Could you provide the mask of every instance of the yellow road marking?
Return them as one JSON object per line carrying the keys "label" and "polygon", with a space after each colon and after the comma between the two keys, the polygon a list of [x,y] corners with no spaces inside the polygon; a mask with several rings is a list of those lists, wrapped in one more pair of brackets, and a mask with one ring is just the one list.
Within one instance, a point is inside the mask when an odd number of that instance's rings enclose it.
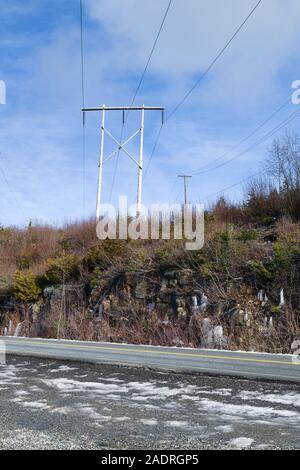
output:
{"label": "yellow road marking", "polygon": [[65,344],[56,344],[44,342],[26,341],[23,343],[19,341],[8,341],[8,344],[17,344],[45,346],[53,348],[69,348],[74,347],[78,349],[92,350],[95,351],[101,350],[105,351],[109,351],[113,353],[126,352],[132,352],[156,355],[165,355],[183,357],[189,357],[200,358],[213,359],[234,361],[254,363],[270,364],[285,365],[291,366],[300,365],[300,362],[290,362],[262,359],[255,359],[236,357],[231,357],[218,355],[214,355],[189,353],[185,353],[165,351],[159,351],[144,349],[136,349],[121,347],[88,346],[75,344],[71,345]]}

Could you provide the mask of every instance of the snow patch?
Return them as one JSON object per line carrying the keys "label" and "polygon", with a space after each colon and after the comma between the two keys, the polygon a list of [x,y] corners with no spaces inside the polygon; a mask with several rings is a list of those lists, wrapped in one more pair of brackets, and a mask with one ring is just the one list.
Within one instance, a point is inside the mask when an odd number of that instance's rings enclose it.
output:
{"label": "snow patch", "polygon": [[275,394],[269,393],[265,394],[260,392],[252,391],[242,391],[239,396],[243,400],[253,400],[262,401],[280,404],[287,405],[291,405],[296,407],[300,407],[300,393],[293,392],[282,394]]}
{"label": "snow patch", "polygon": [[300,421],[300,416],[297,412],[286,410],[279,410],[269,407],[259,407],[247,405],[238,405],[220,402],[205,399],[198,402],[201,408],[208,411],[218,413],[222,413],[222,415],[239,415],[245,417],[251,418],[264,417],[270,417],[295,418]]}
{"label": "snow patch", "polygon": [[179,421],[173,420],[175,421],[167,421],[165,422],[165,426],[170,427],[181,428],[185,428],[190,425],[189,424],[187,421]]}
{"label": "snow patch", "polygon": [[246,449],[250,448],[253,444],[254,443],[254,439],[244,437],[241,437],[233,439],[229,442],[230,446],[234,447],[238,449]]}
{"label": "snow patch", "polygon": [[142,419],[140,420],[142,424],[152,426],[154,426],[158,424],[158,421],[155,419]]}
{"label": "snow patch", "polygon": [[23,401],[22,398],[16,398],[9,400],[14,403],[18,403],[21,406],[28,409],[43,410],[49,410],[52,408],[47,404],[46,400],[34,401]]}
{"label": "snow patch", "polygon": [[48,372],[52,373],[66,372],[71,371],[78,370],[78,368],[71,367],[64,365],[61,366],[56,369],[53,369]]}
{"label": "snow patch", "polygon": [[215,430],[218,431],[223,432],[221,433],[227,434],[233,432],[233,427],[230,425],[222,425],[215,427]]}

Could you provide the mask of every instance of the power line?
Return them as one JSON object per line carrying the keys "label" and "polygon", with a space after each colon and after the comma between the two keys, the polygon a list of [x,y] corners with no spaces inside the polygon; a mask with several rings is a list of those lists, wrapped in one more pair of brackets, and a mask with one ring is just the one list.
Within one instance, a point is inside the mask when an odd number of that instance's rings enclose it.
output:
{"label": "power line", "polygon": [[[84,58],[84,48],[83,13],[83,0],[80,0],[80,27],[81,61],[81,82],[82,104],[82,109],[86,108],[85,107],[85,80],[84,65],[85,67]],[[85,117],[85,113],[83,113],[83,117],[82,140],[82,167],[83,179],[82,183],[83,187],[83,215],[85,219],[86,205],[86,138]]]}
{"label": "power line", "polygon": [[[162,21],[157,34],[153,45],[149,56],[144,69],[141,76],[136,90],[133,97],[130,107],[132,107],[135,101],[140,89],[145,76],[149,66],[155,50],[160,37],[162,31],[166,20],[173,1],[174,0],[170,0],[169,2]],[[129,109],[127,117],[130,111]]]}
{"label": "power line", "polygon": [[[169,2],[158,31],[145,66],[140,78],[139,82],[132,99],[130,106],[131,109],[135,102],[137,96],[139,92],[148,69],[154,53],[157,45],[164,26],[169,12],[172,4],[173,0],[169,0]],[[120,151],[117,156],[116,162],[114,170],[113,179],[111,188],[110,193],[110,200],[111,200],[113,192],[116,179],[117,172],[119,161],[119,157]],[[130,108],[123,120],[120,137],[120,142],[122,141],[124,130],[125,123],[131,110]],[[156,145],[155,145],[144,175],[144,179],[148,172],[151,162],[151,161],[156,149]],[[161,129],[159,133],[160,135]]]}
{"label": "power line", "polygon": [[[119,148],[115,162],[113,177],[110,191],[109,202],[111,202],[115,184],[117,174],[119,163],[120,154],[120,150]],[[120,135],[119,142],[122,143],[125,123],[123,119]]]}
{"label": "power line", "polygon": [[[264,0],[259,0],[257,3],[244,20],[229,40],[213,60],[207,68],[193,86],[184,96],[175,107],[167,117],[165,122],[169,121],[183,104],[208,74],[217,62],[240,32],[262,2]],[[156,140],[154,144],[150,159],[150,165],[161,136],[162,127],[159,132]]]}
{"label": "power line", "polygon": [[[264,169],[243,179],[238,182],[219,191],[208,196],[208,199],[216,196],[223,193],[224,192],[234,188],[253,178],[258,176],[268,171],[268,169],[272,167],[270,166],[271,167],[267,167]],[[300,111],[296,111],[295,113],[292,113],[292,117],[288,118],[284,124],[285,125],[277,126],[279,127],[276,131],[276,132],[286,125],[298,116],[300,115]],[[273,134],[275,133],[273,130]]]}
{"label": "power line", "polygon": [[209,199],[224,193],[225,192],[238,186],[239,186],[247,181],[259,176],[267,171],[267,168],[249,176],[245,178],[244,178],[238,182],[219,191],[211,194],[206,198]]}
{"label": "power line", "polygon": [[[300,113],[299,109],[288,116],[290,117],[287,118],[280,124],[270,131],[263,137],[261,138],[244,151],[238,154],[230,159],[211,168],[201,172],[200,174],[206,174],[210,172],[214,171],[225,166],[233,161],[234,161],[248,153],[256,147],[264,142],[271,137],[288,124],[292,121],[300,114]],[[195,173],[194,176],[196,175]]]}
{"label": "power line", "polygon": [[213,163],[215,163],[221,160],[228,155],[238,148],[252,137],[277,115],[283,108],[287,106],[291,101],[290,96],[287,101],[286,101],[274,112],[258,126],[249,134],[241,140],[229,150],[208,164],[204,165],[195,172],[194,171],[193,175],[198,175],[203,174],[206,170],[206,168],[210,166]]}
{"label": "power line", "polygon": [[143,181],[145,181],[146,178],[148,173],[154,156],[156,149],[157,148],[161,133],[162,133],[163,125],[163,123],[160,128],[156,138],[155,143],[152,150],[144,175]]}
{"label": "power line", "polygon": [[84,59],[84,44],[83,23],[83,0],[80,0],[80,30],[81,56],[81,82],[82,100],[83,108],[85,108],[85,86]]}
{"label": "power line", "polygon": [[184,103],[192,93],[198,86],[207,75],[229,46],[240,32],[251,17],[262,2],[264,0],[259,0],[255,6],[250,12],[229,40],[217,55],[193,86],[184,96],[169,115],[166,120],[167,121],[173,116]]}

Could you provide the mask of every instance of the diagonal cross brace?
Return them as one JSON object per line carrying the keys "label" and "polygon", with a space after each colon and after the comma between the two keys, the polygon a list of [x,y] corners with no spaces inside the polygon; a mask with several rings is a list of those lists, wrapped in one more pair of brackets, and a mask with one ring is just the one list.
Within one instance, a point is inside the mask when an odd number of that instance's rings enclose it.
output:
{"label": "diagonal cross brace", "polygon": [[139,129],[130,137],[123,143],[122,144],[105,128],[103,128],[103,131],[107,133],[111,138],[118,146],[116,150],[115,150],[105,159],[103,163],[105,163],[111,159],[119,150],[123,150],[134,162],[139,168],[140,166],[136,159],[125,149],[125,145],[126,145],[137,135],[141,132],[141,129]]}
{"label": "diagonal cross brace", "polygon": [[[143,171],[143,156],[144,138],[145,116],[145,111],[160,111],[162,114],[162,124],[163,126],[164,107],[135,106],[107,107],[104,104],[102,107],[94,108],[86,108],[82,109],[84,116],[84,124],[85,122],[85,113],[91,111],[102,112],[101,139],[99,164],[97,192],[96,213],[96,220],[99,221],[101,213],[101,199],[102,187],[103,167],[104,163],[111,159],[117,152],[121,150],[135,163],[138,168],[138,180],[137,203],[137,216],[141,213],[142,193]],[[123,125],[125,122],[125,111],[141,111],[141,127],[128,139],[125,142],[121,143],[105,128],[105,117],[107,111],[123,111]],[[139,157],[138,162],[125,147],[134,137],[140,133]],[[105,133],[117,144],[117,149],[114,151],[104,160],[104,147]]]}

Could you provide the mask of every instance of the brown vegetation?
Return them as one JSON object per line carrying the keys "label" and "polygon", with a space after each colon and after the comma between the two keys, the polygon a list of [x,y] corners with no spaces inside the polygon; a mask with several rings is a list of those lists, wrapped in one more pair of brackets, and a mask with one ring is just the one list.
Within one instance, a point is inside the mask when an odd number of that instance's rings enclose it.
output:
{"label": "brown vegetation", "polygon": [[[207,346],[271,351],[278,352],[290,352],[291,343],[300,335],[300,152],[297,139],[286,138],[276,143],[268,157],[269,180],[253,182],[249,185],[244,203],[232,204],[221,198],[206,214],[206,243],[202,250],[193,252],[186,251],[181,241],[97,241],[94,221],[79,222],[60,228],[31,224],[25,229],[2,227],[0,231],[0,332],[23,321],[22,334],[85,340],[125,341],[133,343],[172,345]],[[212,337],[215,327],[223,327],[222,339]],[[208,299],[206,306],[200,306],[203,296]],[[286,301],[280,303],[281,289]],[[193,298],[198,300],[198,307],[193,304]]]}

